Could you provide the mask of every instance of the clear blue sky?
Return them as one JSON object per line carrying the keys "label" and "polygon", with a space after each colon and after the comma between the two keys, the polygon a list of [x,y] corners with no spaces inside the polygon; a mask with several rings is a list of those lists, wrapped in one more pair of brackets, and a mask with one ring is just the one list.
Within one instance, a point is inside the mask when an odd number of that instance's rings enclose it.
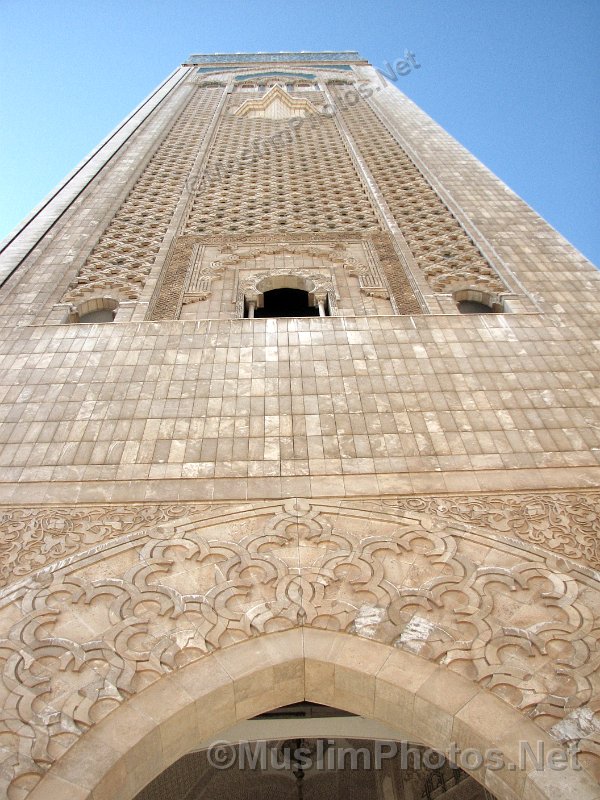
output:
{"label": "clear blue sky", "polygon": [[397,85],[596,263],[600,265],[599,202],[600,152],[600,0],[392,0],[374,3],[333,0],[213,0],[45,0],[0,0],[0,52],[2,120],[0,147],[0,238],[4,237],[125,115],[191,52],[211,52],[357,49],[377,67],[401,56],[406,48],[415,52],[421,68],[400,79]]}

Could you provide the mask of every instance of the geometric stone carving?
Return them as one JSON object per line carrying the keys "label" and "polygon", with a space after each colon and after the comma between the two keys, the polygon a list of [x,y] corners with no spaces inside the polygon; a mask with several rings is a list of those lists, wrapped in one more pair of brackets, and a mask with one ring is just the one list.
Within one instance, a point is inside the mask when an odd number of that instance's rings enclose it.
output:
{"label": "geometric stone carving", "polygon": [[280,85],[275,85],[265,94],[261,97],[246,100],[232,112],[235,116],[240,117],[272,119],[287,119],[305,116],[318,113],[317,109],[309,100],[292,98]]}
{"label": "geometric stone carving", "polygon": [[221,88],[203,89],[197,88],[191,97],[109,224],[64,296],[62,302],[72,302],[93,293],[100,294],[107,293],[120,299],[136,299],[142,289],[172,217],[201,144],[223,92]]}
{"label": "geometric stone carving", "polygon": [[[182,236],[177,239],[167,258],[161,286],[151,312],[151,319],[175,318],[180,306],[207,300],[212,292],[212,282],[228,269],[239,267],[239,281],[245,285],[254,276],[258,281],[267,278],[263,265],[259,265],[260,275],[254,272],[247,274],[248,267],[256,268],[255,260],[260,260],[267,256],[275,256],[267,270],[275,274],[274,269],[284,264],[287,256],[298,261],[305,259],[342,267],[350,274],[358,277],[360,291],[365,295],[389,299],[390,291],[380,266],[375,248],[370,246],[369,240],[363,240],[363,246],[369,257],[361,264],[348,251],[348,245],[331,243],[327,246],[302,245],[273,240],[269,245],[253,246],[251,242],[244,247],[232,245],[222,246],[220,255],[214,261],[205,261],[204,249],[198,237]],[[337,314],[335,278],[332,273],[327,279],[329,285],[323,290],[329,294],[329,313],[333,316]],[[312,267],[299,271],[297,266],[279,268],[276,275],[301,275],[314,282]],[[234,293],[236,300],[236,316],[243,317],[244,301],[238,287],[236,278]]]}
{"label": "geometric stone carving", "polygon": [[[594,492],[525,493],[524,494],[418,496],[383,498],[379,501],[382,505],[404,512],[423,514],[478,530],[531,543],[551,552],[596,569],[600,569],[600,493]],[[120,537],[153,528],[161,524],[209,510],[213,513],[224,506],[202,503],[134,503],[122,505],[16,507],[0,509],[0,586],[6,586],[54,562],[68,558],[79,552]]]}
{"label": "geometric stone carving", "polygon": [[11,798],[23,797],[50,766],[91,726],[150,683],[214,650],[265,633],[303,626],[338,631],[390,645],[444,666],[486,689],[565,741],[577,739],[589,766],[600,747],[597,727],[567,724],[578,708],[580,719],[596,720],[600,702],[599,637],[600,584],[590,571],[534,547],[413,510],[401,511],[374,501],[331,503],[292,499],[205,510],[158,526],[105,541],[34,574],[17,590],[4,591],[0,653],[4,757],[0,781]]}
{"label": "geometric stone carving", "polygon": [[[284,234],[344,231],[357,233],[381,229],[378,220],[333,121],[325,115],[313,114],[303,119],[274,119],[241,117],[226,112],[220,117],[216,138],[209,155],[203,177],[188,213],[183,233],[207,235],[246,233],[249,238],[259,233]],[[241,93],[228,97],[227,112],[239,111]],[[311,102],[318,106],[326,101],[321,92],[311,92]]]}
{"label": "geometric stone carving", "polygon": [[[244,261],[267,255],[279,257],[286,255],[296,255],[307,256],[324,261],[333,265],[340,265],[351,275],[358,276],[360,289],[364,294],[389,299],[389,291],[375,260],[361,263],[347,253],[347,248],[343,246],[323,247],[295,247],[289,244],[274,244],[270,247],[261,247],[235,252],[210,265],[211,272],[222,271],[222,265],[229,265],[239,264],[242,269]],[[312,293],[327,293],[330,315],[337,316],[336,293],[333,275],[326,276],[314,273],[311,269],[301,270],[294,268],[270,269],[268,273],[264,273],[240,276],[240,288],[237,293],[236,316],[243,316],[244,304],[244,294],[259,294],[274,287],[261,286],[258,290],[258,284],[268,279],[270,275],[282,276],[288,274],[302,277],[314,287],[306,290]]]}
{"label": "geometric stone carving", "polygon": [[384,279],[374,265],[370,263],[359,263],[356,259],[350,258],[345,260],[343,266],[349,274],[358,277],[359,284],[361,292],[369,296],[380,297],[385,299],[389,299],[389,291],[385,285]]}
{"label": "geometric stone carving", "polygon": [[194,250],[189,270],[186,277],[186,285],[183,303],[196,302],[207,299],[210,295],[212,291],[212,281],[221,276],[230,263],[227,256],[203,265],[202,260],[203,248],[201,244],[196,244]]}
{"label": "geometric stone carving", "polygon": [[566,492],[555,493],[532,493],[501,495],[446,495],[442,497],[406,497],[381,501],[399,509],[429,514],[443,520],[455,522],[530,542],[562,556],[582,562],[596,569],[600,569],[600,495],[596,492]]}
{"label": "geometric stone carving", "polygon": [[[287,257],[291,255],[291,261],[304,263],[303,259],[347,268],[349,273],[359,275],[359,285],[365,295],[389,298],[389,290],[378,264],[377,253],[369,248],[368,240],[363,240],[370,257],[365,264],[360,264],[350,255],[346,244],[328,242],[320,246],[281,241],[272,236],[266,245],[253,246],[256,242],[223,243],[203,238],[186,235],[177,238],[168,256],[159,289],[155,294],[149,317],[153,319],[163,319],[176,318],[182,305],[206,300],[212,294],[212,282],[230,268],[239,267],[241,283],[255,274],[254,269],[260,269],[259,280],[267,277],[263,266],[254,262],[273,255],[272,261],[275,266],[287,264]],[[327,280],[331,286],[326,287],[324,291],[329,293],[329,311],[335,316],[337,294],[332,273]],[[204,244],[218,245],[221,252],[214,261],[204,261]],[[236,299],[236,315],[243,317],[243,298],[235,285],[234,292]],[[297,266],[283,267],[276,273],[301,275]],[[311,266],[307,271],[302,268],[302,275],[309,279],[315,278]],[[315,265],[320,272],[324,264]],[[273,266],[266,268],[275,274]],[[253,270],[250,274],[246,274],[249,268]],[[304,237],[309,242],[312,237]]]}
{"label": "geometric stone carving", "polygon": [[[267,246],[253,247],[249,249],[235,248],[227,245],[221,248],[222,251],[218,259],[202,266],[202,247],[198,245],[187,277],[184,303],[206,299],[210,295],[212,281],[223,274],[225,270],[239,267],[244,270],[245,262],[269,255],[273,255],[282,259],[285,255],[300,256],[308,256],[325,260],[335,264],[334,256],[338,258],[342,248],[314,247],[294,247],[280,242]],[[237,316],[243,317],[243,297],[238,290],[236,294]],[[255,287],[256,281],[267,277],[267,273],[261,273],[252,284],[252,277],[244,275],[243,284]],[[270,271],[268,274],[289,274],[299,275],[297,268],[291,266],[288,270]]]}
{"label": "geometric stone carving", "polygon": [[[211,270],[201,266],[201,245],[218,246],[223,252],[232,254],[215,262],[232,266],[247,258],[253,258],[262,254],[302,254],[325,259],[333,265],[343,265],[347,256],[346,252],[349,239],[361,241],[367,253],[367,266],[372,269],[378,283],[391,291],[398,314],[421,314],[422,310],[403,269],[391,238],[387,233],[358,234],[316,233],[309,234],[290,234],[280,237],[273,235],[253,235],[251,241],[252,245],[263,241],[262,247],[247,250],[249,243],[243,234],[226,236],[180,236],[166,259],[165,278],[149,319],[176,318],[178,310],[178,299],[183,291],[182,305],[206,299],[206,285],[212,283]],[[316,242],[322,242],[322,247],[310,246]],[[171,274],[175,276],[170,282],[165,279]]]}
{"label": "geometric stone carving", "polygon": [[[260,281],[268,277],[263,265],[254,263],[272,255],[272,265],[266,269],[271,275],[301,275],[313,282],[317,276],[312,267],[304,269],[290,263],[294,261],[304,263],[303,259],[321,263],[315,265],[322,280],[326,277],[319,272],[325,264],[347,268],[349,274],[358,274],[360,287],[364,294],[388,298],[389,291],[378,264],[377,254],[369,248],[368,239],[363,242],[370,256],[365,264],[360,264],[350,255],[346,245],[329,242],[320,246],[278,241],[273,237],[264,245],[254,246],[255,242],[224,243],[187,235],[176,238],[175,245],[167,258],[161,285],[151,309],[150,318],[155,319],[177,318],[180,306],[205,300],[212,294],[212,282],[229,269],[239,267],[239,280],[242,284],[253,277]],[[324,291],[329,294],[329,309],[332,316],[336,314],[336,300],[335,277],[330,273]],[[203,244],[218,245],[221,252],[216,260],[205,262]],[[234,291],[237,316],[243,317],[243,297],[238,289],[236,276]],[[296,237],[292,240],[305,238],[309,243],[311,237]],[[260,275],[253,270],[260,269]]]}
{"label": "geometric stone carving", "polygon": [[0,510],[0,586],[5,586],[51,563],[63,560],[82,550],[137,532],[200,510],[203,505],[169,504],[131,504],[118,506],[32,507],[4,508]]}
{"label": "geometric stone carving", "polygon": [[339,100],[337,112],[346,124],[369,170],[375,179],[419,267],[435,292],[448,292],[455,288],[480,288],[495,292],[505,292],[506,288],[500,278],[476,247],[472,240],[408,156],[384,126],[366,101],[357,94],[352,105],[344,101],[343,90],[332,88],[334,95]]}
{"label": "geometric stone carving", "polygon": [[177,319],[183,300],[186,277],[198,251],[199,247],[195,238],[188,236],[181,236],[174,239],[165,260],[165,264],[149,305],[148,319],[156,320],[169,319]]}

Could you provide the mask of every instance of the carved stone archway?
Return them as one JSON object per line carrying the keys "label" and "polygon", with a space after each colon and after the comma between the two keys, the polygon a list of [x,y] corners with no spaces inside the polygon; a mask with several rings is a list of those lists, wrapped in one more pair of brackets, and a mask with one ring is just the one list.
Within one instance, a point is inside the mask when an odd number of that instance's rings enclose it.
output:
{"label": "carved stone archway", "polygon": [[[98,730],[111,740],[117,734],[126,709],[146,709],[149,719],[139,719],[139,734],[151,753],[162,737],[158,723],[178,729],[179,723],[155,715],[207,699],[185,688],[186,675],[210,675],[210,664],[227,664],[232,684],[208,735],[233,724],[232,696],[239,719],[304,698],[394,723],[381,709],[376,712],[375,670],[402,662],[391,684],[398,700],[386,702],[396,715],[412,708],[415,740],[444,751],[451,735],[473,747],[494,744],[510,754],[523,734],[551,745],[579,743],[583,767],[593,769],[598,751],[599,633],[600,582],[591,569],[526,541],[499,534],[498,509],[486,529],[465,525],[447,498],[444,503],[365,499],[311,502],[301,499],[209,506],[129,509],[122,512],[98,509],[95,519],[82,509],[67,514],[55,509],[38,512],[52,527],[35,534],[29,550],[14,562],[1,597],[0,619],[2,783],[9,800],[54,796],[41,790],[71,774]],[[543,786],[565,785],[565,773],[544,772],[530,778],[539,788],[523,796],[525,774],[518,770],[484,777],[497,797],[561,797]],[[300,636],[306,655],[306,641],[325,643],[314,672],[290,659],[286,636]],[[568,773],[579,799],[597,797],[583,791],[587,772]],[[289,695],[278,695],[275,684],[303,675]],[[172,762],[189,743],[184,725],[178,746],[166,751]],[[284,672],[262,672],[267,652]],[[23,540],[24,518],[10,527],[14,541]],[[115,764],[127,765],[129,756],[123,751],[106,772],[111,775]],[[474,711],[465,734],[463,708]],[[80,790],[68,798],[89,797]]]}
{"label": "carved stone archway", "polygon": [[451,747],[485,753],[501,751],[513,768],[495,771],[480,769],[471,773],[501,800],[523,797],[556,800],[560,797],[594,798],[594,785],[585,773],[570,769],[558,772],[520,767],[525,742],[533,753],[556,750],[556,743],[500,700],[464,678],[409,653],[387,646],[324,630],[297,628],[242,642],[208,656],[164,677],[119,707],[112,715],[95,725],[52,769],[31,793],[29,800],[131,800],[146,784],[181,757],[231,725],[279,706],[305,700],[329,704],[401,728],[413,740],[447,753]]}
{"label": "carved stone archway", "polygon": [[331,277],[312,271],[296,270],[292,272],[282,269],[247,276],[240,283],[240,291],[243,297],[243,303],[253,309],[259,309],[264,307],[266,293],[275,289],[287,288],[300,290],[305,292],[308,299],[308,305],[319,308],[321,316],[325,316],[325,304],[329,301],[330,308],[335,308],[335,292]]}

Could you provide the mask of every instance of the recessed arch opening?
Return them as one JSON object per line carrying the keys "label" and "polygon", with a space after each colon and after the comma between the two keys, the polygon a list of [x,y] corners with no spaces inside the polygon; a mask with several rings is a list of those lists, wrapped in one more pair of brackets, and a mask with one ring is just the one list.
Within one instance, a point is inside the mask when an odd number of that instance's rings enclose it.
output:
{"label": "recessed arch opening", "polygon": [[310,305],[310,297],[308,292],[302,289],[288,288],[278,288],[264,292],[263,297],[263,303],[261,308],[256,309],[255,318],[294,317],[302,317],[319,316],[319,311],[318,306]]}
{"label": "recessed arch opening", "polygon": [[207,747],[235,724],[283,706],[308,700],[383,723],[405,736],[407,740],[449,755],[453,743],[462,751],[472,748],[479,752],[500,751],[515,768],[494,772],[484,766],[466,770],[498,800],[510,800],[523,796],[549,800],[570,794],[584,800],[595,798],[596,785],[584,769],[538,770],[519,764],[519,751],[525,741],[534,753],[541,748],[558,748],[557,742],[525,716],[482,687],[443,666],[436,665],[406,651],[352,635],[317,629],[296,628],[253,638],[212,653],[163,676],[137,694],[125,699],[116,709],[95,724],[54,765],[29,794],[28,800],[74,800],[107,800],[118,795],[119,800],[132,800],[155,778],[189,752]]}
{"label": "recessed arch opening", "polygon": [[106,297],[89,299],[75,306],[70,309],[67,321],[71,323],[82,323],[84,324],[113,322],[115,318],[119,305],[118,301],[112,298]]}
{"label": "recessed arch opening", "polygon": [[502,313],[506,310],[503,300],[497,295],[477,289],[468,288],[453,293],[453,298],[458,310],[462,314],[483,314]]}
{"label": "recessed arch opening", "polygon": [[308,278],[301,275],[291,274],[282,274],[265,277],[256,284],[256,291],[244,296],[244,316],[250,318],[260,318],[329,316],[330,312],[328,295],[326,291],[316,291],[314,282]]}
{"label": "recessed arch opening", "polygon": [[327,797],[331,800],[357,796],[364,800],[380,800],[385,797],[439,800],[446,796],[471,800],[496,800],[493,796],[464,771],[439,752],[409,742],[399,741],[395,732],[370,720],[331,707],[299,702],[259,716],[221,733],[218,740],[207,748],[190,752],[173,764],[139,793],[134,800],[162,800],[171,787],[177,787],[186,800],[226,797],[230,800],[262,800],[266,797],[275,797],[279,800],[315,800]]}

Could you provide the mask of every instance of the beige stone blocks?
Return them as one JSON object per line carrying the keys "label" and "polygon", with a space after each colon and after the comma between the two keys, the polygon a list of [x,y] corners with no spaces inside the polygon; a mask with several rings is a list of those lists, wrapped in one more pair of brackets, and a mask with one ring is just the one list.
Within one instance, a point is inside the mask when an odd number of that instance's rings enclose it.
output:
{"label": "beige stone blocks", "polygon": [[597,484],[599,407],[595,400],[594,377],[598,372],[598,350],[584,345],[570,356],[572,336],[588,336],[590,329],[548,325],[537,315],[477,318],[446,316],[201,321],[27,328],[3,343],[4,358],[0,381],[2,502],[93,502],[101,499],[162,500],[256,499],[286,495],[352,495],[566,488]]}

